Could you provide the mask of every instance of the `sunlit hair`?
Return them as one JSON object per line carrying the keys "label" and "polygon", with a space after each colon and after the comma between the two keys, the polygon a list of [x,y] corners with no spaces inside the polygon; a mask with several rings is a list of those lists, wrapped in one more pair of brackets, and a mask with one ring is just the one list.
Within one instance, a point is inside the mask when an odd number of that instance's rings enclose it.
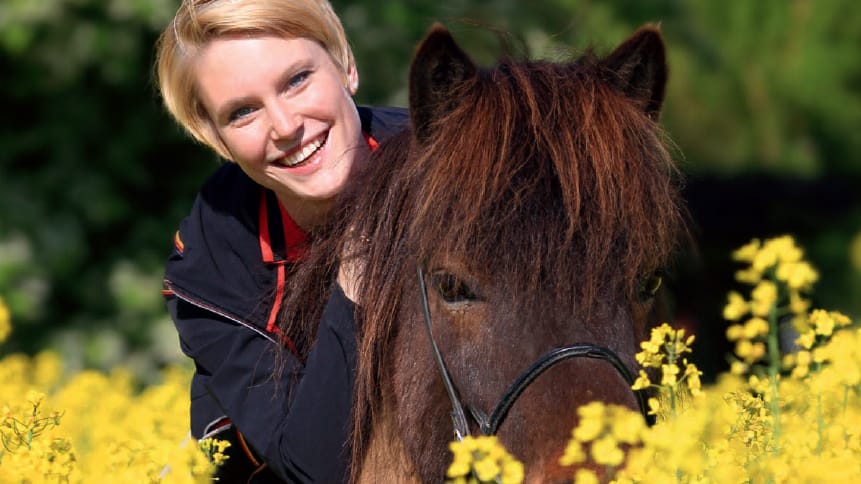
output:
{"label": "sunlit hair", "polygon": [[183,0],[173,20],[164,30],[158,39],[155,63],[157,83],[165,105],[174,118],[197,140],[212,148],[221,156],[230,159],[230,153],[217,134],[214,126],[201,102],[194,74],[194,65],[197,54],[212,40],[237,35],[276,35],[292,38],[305,38],[318,42],[328,53],[346,80],[349,72],[355,68],[354,59],[341,23],[327,0]]}

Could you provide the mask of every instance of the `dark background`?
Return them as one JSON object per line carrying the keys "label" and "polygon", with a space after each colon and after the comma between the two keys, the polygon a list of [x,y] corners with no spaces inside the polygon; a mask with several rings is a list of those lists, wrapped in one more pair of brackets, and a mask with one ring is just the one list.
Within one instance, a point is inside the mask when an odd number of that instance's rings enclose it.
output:
{"label": "dark background", "polygon": [[[861,198],[858,193],[861,165],[861,11],[852,0],[802,1],[766,0],[755,2],[525,0],[361,0],[334,2],[353,44],[361,74],[360,103],[405,105],[405,77],[413,47],[433,21],[444,21],[475,59],[485,64],[503,53],[561,60],[591,45],[605,53],[644,22],[660,22],[668,44],[671,75],[662,121],[676,145],[675,156],[687,178],[686,195],[694,217],[699,253],[684,253],[667,281],[674,322],[697,333],[696,356],[711,377],[722,365],[725,346],[720,312],[736,268],[729,252],[752,238],[794,234],[822,275],[813,300],[817,306],[844,311],[857,320],[861,312]],[[186,138],[162,109],[152,81],[153,46],[158,31],[170,20],[178,0],[41,0],[4,2],[0,7],[0,232],[0,294],[12,311],[13,332],[0,354],[59,348],[71,368],[129,365],[145,376],[161,365],[183,359],[160,295],[162,268],[177,223],[188,210],[198,186],[219,162],[210,152]]]}

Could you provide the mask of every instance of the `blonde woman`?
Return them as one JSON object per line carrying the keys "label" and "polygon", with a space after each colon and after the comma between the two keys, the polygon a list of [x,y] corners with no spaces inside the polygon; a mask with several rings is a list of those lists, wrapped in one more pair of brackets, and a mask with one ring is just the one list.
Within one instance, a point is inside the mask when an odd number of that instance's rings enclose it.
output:
{"label": "blonde woman", "polygon": [[[164,293],[185,354],[194,360],[196,370],[191,387],[191,432],[197,439],[211,436],[232,441],[230,458],[218,473],[222,481],[340,482],[346,478],[349,451],[347,441],[355,358],[355,333],[352,303],[339,287],[334,287],[314,341],[295,341],[277,331],[277,318],[292,265],[301,259],[307,238],[326,218],[336,196],[367,160],[376,143],[402,128],[408,119],[405,110],[356,107],[352,98],[359,86],[358,72],[341,24],[327,0],[185,0],[158,40],[156,69],[160,91],[169,113],[195,138],[227,160],[204,184],[188,216],[181,223],[165,270]],[[278,345],[287,346],[285,371],[275,373]]]}

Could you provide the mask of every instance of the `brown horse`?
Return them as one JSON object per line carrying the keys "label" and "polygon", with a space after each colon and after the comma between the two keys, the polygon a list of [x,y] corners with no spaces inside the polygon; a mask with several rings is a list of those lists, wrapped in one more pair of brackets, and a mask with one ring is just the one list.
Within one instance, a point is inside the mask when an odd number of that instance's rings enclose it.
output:
{"label": "brown horse", "polygon": [[[666,73],[664,45],[658,29],[645,26],[604,59],[588,54],[570,63],[503,60],[490,69],[477,68],[444,28],[436,25],[418,47],[410,72],[411,128],[380,148],[346,200],[336,231],[344,232],[338,243],[312,253],[312,267],[332,273],[332,254],[354,253],[363,263],[358,304],[362,307],[353,442],[353,480],[360,482],[442,482],[451,457],[446,446],[453,438],[451,406],[425,326],[417,267],[422,269],[433,333],[458,399],[467,410],[468,431],[477,434],[482,429],[471,414],[489,416],[511,383],[547,351],[575,343],[596,344],[618,355],[622,364],[635,373],[637,344],[644,336],[660,269],[666,265],[682,231],[682,210],[678,195],[678,178],[656,121],[663,101]],[[527,482],[569,481],[574,471],[557,463],[576,421],[577,406],[595,400],[638,406],[629,385],[611,363],[593,358],[572,358],[555,365],[535,379],[511,407],[498,429],[499,440],[525,465]]]}

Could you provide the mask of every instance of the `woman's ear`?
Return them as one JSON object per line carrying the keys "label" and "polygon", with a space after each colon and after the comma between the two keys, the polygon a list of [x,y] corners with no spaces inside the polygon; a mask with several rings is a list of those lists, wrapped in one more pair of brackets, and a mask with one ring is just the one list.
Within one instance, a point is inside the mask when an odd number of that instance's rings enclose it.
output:
{"label": "woman's ear", "polygon": [[351,96],[355,95],[358,89],[359,85],[359,77],[358,72],[355,65],[351,64],[348,68],[346,76],[346,86]]}

